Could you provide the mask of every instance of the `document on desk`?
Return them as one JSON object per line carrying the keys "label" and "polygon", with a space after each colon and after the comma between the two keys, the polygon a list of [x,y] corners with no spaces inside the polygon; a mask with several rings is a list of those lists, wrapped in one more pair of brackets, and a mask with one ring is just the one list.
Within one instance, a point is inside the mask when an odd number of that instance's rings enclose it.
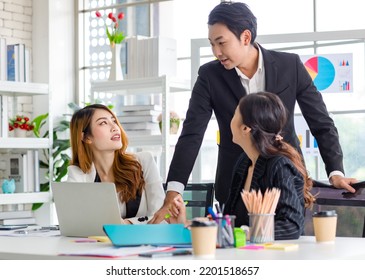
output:
{"label": "document on desk", "polygon": [[171,247],[157,247],[149,245],[142,245],[144,246],[126,247],[120,247],[110,246],[100,247],[92,249],[87,249],[72,251],[68,251],[60,252],[59,255],[68,256],[84,256],[95,257],[116,258],[125,257],[154,252],[166,251],[174,249]]}
{"label": "document on desk", "polygon": [[25,228],[25,229],[14,230],[8,231],[0,231],[0,236],[4,236],[23,237],[43,237],[60,236],[60,231],[58,230],[49,230],[33,229],[29,229]]}

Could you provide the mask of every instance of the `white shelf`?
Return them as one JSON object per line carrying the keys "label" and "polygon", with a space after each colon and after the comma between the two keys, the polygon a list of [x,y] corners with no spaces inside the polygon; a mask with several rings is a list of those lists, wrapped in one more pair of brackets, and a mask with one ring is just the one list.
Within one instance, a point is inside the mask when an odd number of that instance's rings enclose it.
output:
{"label": "white shelf", "polygon": [[46,138],[22,138],[12,137],[8,137],[6,138],[0,138],[0,149],[48,149],[50,146],[50,140]]}
{"label": "white shelf", "polygon": [[[163,138],[162,140],[162,135],[138,136],[136,135],[137,136],[132,136],[128,137],[130,143],[129,144],[129,145],[134,147],[143,146],[161,146],[162,144]],[[178,135],[173,134],[175,135],[170,134],[169,140],[170,146],[174,146],[176,144],[178,137]]]}
{"label": "white shelf", "polygon": [[49,91],[49,88],[47,84],[35,83],[14,82],[8,81],[0,81],[0,95],[10,96],[14,96],[43,95],[48,95]]}
{"label": "white shelf", "polygon": [[106,92],[118,94],[122,95],[145,94],[161,93],[161,89],[164,89],[167,81],[168,83],[170,92],[174,92],[190,90],[190,81],[185,80],[173,79],[168,79],[165,75],[160,77],[146,78],[133,79],[129,79],[117,81],[106,81],[96,82],[92,83],[91,88],[91,92]]}
{"label": "white shelf", "polygon": [[170,93],[176,92],[189,91],[190,89],[190,81],[167,77],[168,76],[159,76],[161,77],[156,77],[133,79],[129,79],[118,81],[107,81],[95,82],[91,84],[90,93],[91,104],[100,93],[126,96],[129,95],[161,95],[162,99],[162,131],[161,135],[141,136],[134,135],[128,137],[129,141],[129,146],[132,148],[136,148],[148,146],[162,147],[161,156],[161,168],[160,173],[163,179],[167,175],[168,167],[168,162],[170,159],[170,147],[176,144],[178,136],[169,134],[170,130],[165,124],[169,123],[169,102]]}
{"label": "white shelf", "polygon": [[50,192],[35,192],[33,193],[20,193],[4,194],[0,194],[0,205],[11,204],[42,203],[48,203],[52,201],[52,197]]}
{"label": "white shelf", "polygon": [[[45,110],[50,113],[48,121],[48,130],[52,132],[52,114],[49,109],[51,105],[51,96],[48,84],[36,83],[13,82],[7,81],[0,81],[1,126],[0,147],[2,153],[26,153],[31,150],[39,150],[46,149],[51,153],[53,138],[51,132],[48,138],[27,137],[23,138],[13,137],[9,137],[8,125],[9,117],[8,103],[14,98],[15,103],[18,97],[22,97],[43,96],[48,99],[48,106]],[[51,201],[52,203],[52,197],[51,192],[31,192],[7,194],[0,194],[0,205],[15,204],[22,204],[45,203],[48,205],[37,210],[37,223],[44,224],[50,224],[52,220],[51,214],[52,210]],[[52,170],[52,161],[51,159],[49,170],[50,173]],[[43,182],[43,177],[38,181]],[[32,176],[32,180],[36,180]],[[35,186],[37,189],[39,186]]]}

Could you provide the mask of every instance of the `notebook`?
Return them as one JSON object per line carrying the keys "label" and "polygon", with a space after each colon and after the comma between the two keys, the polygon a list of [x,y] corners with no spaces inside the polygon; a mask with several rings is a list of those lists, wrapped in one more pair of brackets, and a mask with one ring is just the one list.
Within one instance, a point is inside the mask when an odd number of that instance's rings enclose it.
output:
{"label": "notebook", "polygon": [[122,224],[116,190],[114,183],[100,183],[58,182],[52,182],[51,187],[55,204],[58,219],[61,235],[66,236],[83,237],[105,235],[103,228],[104,224]]}
{"label": "notebook", "polygon": [[191,234],[189,229],[182,224],[169,224],[166,223],[162,224],[145,224],[129,225],[125,224],[121,225],[109,224],[104,225],[104,230],[114,246],[133,246],[146,245],[163,246],[186,247],[191,247]]}

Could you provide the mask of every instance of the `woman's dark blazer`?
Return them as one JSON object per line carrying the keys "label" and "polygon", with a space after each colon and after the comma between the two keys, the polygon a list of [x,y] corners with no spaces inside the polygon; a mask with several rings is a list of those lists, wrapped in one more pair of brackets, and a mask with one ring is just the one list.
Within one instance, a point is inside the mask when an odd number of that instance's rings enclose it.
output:
{"label": "woman's dark blazer", "polygon": [[[276,209],[275,218],[275,240],[286,239],[298,239],[304,230],[304,204],[303,187],[304,183],[302,175],[298,171],[289,159],[283,156],[276,156],[268,159],[259,157],[255,165],[251,186],[251,190],[259,190],[264,194],[266,190],[274,187],[281,190],[280,198]],[[241,192],[247,177],[248,168],[251,164],[250,160],[244,152],[239,159],[234,169],[234,173],[232,183],[229,194],[229,198],[225,204],[224,210],[225,214],[236,215],[235,226],[249,225],[249,218],[247,210],[241,198]]]}
{"label": "woman's dark blazer", "polygon": [[[215,193],[217,200],[221,203],[225,202],[228,196],[229,186],[231,182],[233,167],[242,151],[240,147],[232,142],[232,134],[230,128],[230,123],[239,100],[246,94],[235,69],[227,70],[221,65],[219,61],[215,60],[207,63],[200,67],[197,80],[193,88],[188,110],[181,134],[177,143],[169,171],[167,181],[177,181],[186,185],[198,153],[209,121],[214,111],[220,131],[220,140],[215,185]],[[288,120],[283,132],[284,140],[293,146],[300,150],[299,143],[294,126],[294,108],[297,101],[310,130],[318,143],[321,156],[325,164],[327,173],[337,170],[344,172],[343,167],[343,156],[339,141],[338,133],[333,121],[329,115],[320,93],[314,85],[311,78],[299,58],[296,54],[272,51],[260,47],[262,51],[264,62],[266,91],[274,93],[280,97],[288,111]],[[201,164],[212,164],[207,161]]]}

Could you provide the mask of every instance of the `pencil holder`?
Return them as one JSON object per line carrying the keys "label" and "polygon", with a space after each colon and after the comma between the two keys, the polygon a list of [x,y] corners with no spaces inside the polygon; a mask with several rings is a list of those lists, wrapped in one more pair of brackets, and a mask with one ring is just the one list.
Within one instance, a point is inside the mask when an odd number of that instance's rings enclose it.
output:
{"label": "pencil holder", "polygon": [[232,215],[227,215],[220,217],[216,217],[215,219],[218,225],[217,238],[217,248],[229,248],[234,247],[234,232],[235,220],[236,216]]}
{"label": "pencil holder", "polygon": [[273,242],[274,240],[274,218],[275,214],[249,214],[250,232],[250,242],[253,243],[262,243]]}

